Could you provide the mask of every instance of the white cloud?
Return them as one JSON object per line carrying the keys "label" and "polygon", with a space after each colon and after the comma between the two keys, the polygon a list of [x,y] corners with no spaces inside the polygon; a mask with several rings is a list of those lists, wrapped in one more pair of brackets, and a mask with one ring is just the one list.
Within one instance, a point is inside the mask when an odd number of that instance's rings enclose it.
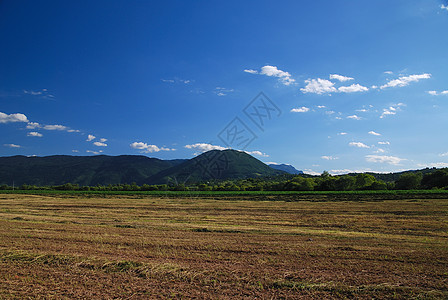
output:
{"label": "white cloud", "polygon": [[393,156],[374,155],[368,155],[365,157],[367,162],[382,163],[386,163],[394,165],[398,165],[401,161],[406,160],[401,158]]}
{"label": "white cloud", "polygon": [[321,156],[322,159],[327,160],[335,160],[340,159],[338,157],[328,156]]}
{"label": "white cloud", "polygon": [[391,71],[386,71],[383,73],[388,74],[393,74],[393,72]]}
{"label": "white cloud", "polygon": [[78,133],[81,131],[79,130],[71,129],[67,129],[67,132],[72,133]]}
{"label": "white cloud", "polygon": [[88,150],[86,150],[87,153],[91,153],[97,155],[103,152],[102,150],[98,151]]}
{"label": "white cloud", "polygon": [[27,118],[24,114],[18,113],[12,114],[8,114],[1,112],[0,113],[0,123],[4,123],[21,122],[29,122]]}
{"label": "white cloud", "polygon": [[361,120],[362,118],[356,115],[350,115],[352,116],[347,116],[348,119]]}
{"label": "white cloud", "polygon": [[28,129],[32,129],[39,128],[42,126],[39,123],[35,122],[29,122],[26,127]]}
{"label": "white cloud", "polygon": [[306,85],[305,88],[301,88],[300,90],[304,93],[310,93],[321,94],[328,93],[337,92],[337,90],[334,86],[334,83],[330,81],[325,79],[318,78],[316,79],[311,79],[305,80]]}
{"label": "white cloud", "polygon": [[381,141],[379,142],[378,143],[378,144],[383,145],[390,145],[390,142],[388,141],[383,141],[385,142]]}
{"label": "white cloud", "polygon": [[265,153],[261,153],[263,152],[257,150],[255,151],[243,151],[246,153],[252,155],[254,155],[262,157],[268,157],[270,156]]}
{"label": "white cloud", "polygon": [[374,131],[369,131],[368,134],[377,136],[381,136],[381,134]]}
{"label": "white cloud", "polygon": [[89,134],[87,140],[85,141],[91,141],[95,139],[96,137],[93,135]]}
{"label": "white cloud", "polygon": [[340,92],[347,93],[361,92],[370,90],[366,87],[362,86],[359,84],[353,84],[349,86],[343,86],[338,88],[339,93]]}
{"label": "white cloud", "polygon": [[322,109],[322,108],[326,108],[326,106],[322,105],[318,105],[317,108]]}
{"label": "white cloud", "polygon": [[387,116],[388,115],[394,115],[399,111],[401,110],[400,106],[406,106],[402,103],[398,103],[391,106],[389,108],[383,109],[383,111],[380,117],[381,118],[383,118]]}
{"label": "white cloud", "polygon": [[365,109],[359,109],[355,111],[359,112],[366,112],[369,110]]}
{"label": "white cloud", "polygon": [[79,153],[79,150],[72,150],[73,153]]}
{"label": "white cloud", "polygon": [[361,142],[350,142],[349,145],[350,146],[362,148],[371,148],[365,144]]}
{"label": "white cloud", "polygon": [[295,108],[291,109],[291,112],[297,112],[299,113],[308,112],[310,109],[306,107],[302,107],[300,108]]}
{"label": "white cloud", "polygon": [[386,151],[385,150],[381,148],[376,148],[378,149],[374,152],[377,153],[385,153]]}
{"label": "white cloud", "polygon": [[201,152],[205,152],[213,150],[222,150],[229,149],[221,146],[213,145],[205,143],[197,143],[195,144],[187,145],[183,146],[188,149],[193,149],[197,150]]}
{"label": "white cloud", "polygon": [[264,75],[272,77],[277,77],[282,84],[287,85],[287,86],[295,83],[295,79],[291,78],[291,73],[280,70],[275,66],[265,65],[267,66],[263,66],[259,72],[255,70],[251,69],[246,69],[243,71],[252,74],[257,74]]}
{"label": "white cloud", "polygon": [[427,93],[434,96],[444,95],[448,95],[448,90],[445,90],[441,92],[433,91],[428,91]]}
{"label": "white cloud", "polygon": [[444,162],[438,162],[436,163],[419,164],[417,166],[421,168],[423,168],[427,167],[431,168],[435,167],[436,168],[446,168],[448,167],[448,163]]}
{"label": "white cloud", "polygon": [[446,6],[443,4],[442,3],[440,8],[443,10],[444,10],[448,11],[448,5]]}
{"label": "white cloud", "polygon": [[163,147],[159,148],[158,146],[154,145],[150,145],[146,143],[140,142],[135,142],[131,144],[130,143],[130,147],[134,149],[141,150],[142,153],[149,153],[163,151],[173,151],[176,149],[172,149]]}
{"label": "white cloud", "polygon": [[42,137],[43,135],[41,133],[37,132],[29,132],[28,131],[27,136],[34,137]]}
{"label": "white cloud", "polygon": [[65,126],[61,125],[45,125],[44,124],[43,129],[48,130],[55,130],[62,131],[67,130],[69,129]]}
{"label": "white cloud", "polygon": [[21,148],[21,146],[20,145],[12,144],[4,144],[5,147],[16,148]]}
{"label": "white cloud", "polygon": [[234,92],[234,89],[229,89],[221,87],[216,87],[214,91],[214,93],[218,96],[225,96],[229,93]]}
{"label": "white cloud", "polygon": [[104,143],[105,142],[109,140],[105,138],[104,138],[100,138],[100,142]]}
{"label": "white cloud", "polygon": [[269,76],[278,77],[281,82],[285,85],[289,85],[294,84],[295,80],[291,78],[291,74],[287,72],[278,69],[277,67],[267,65],[262,67],[260,73],[258,74]]}
{"label": "white cloud", "polygon": [[347,135],[347,133],[345,132],[341,132],[336,135]]}
{"label": "white cloud", "polygon": [[353,80],[354,78],[336,74],[330,74],[330,79],[335,79],[340,81],[341,82],[350,81],[348,80]]}
{"label": "white cloud", "polygon": [[427,73],[423,73],[425,74],[415,75],[403,76],[398,78],[398,79],[391,80],[387,83],[386,84],[381,86],[380,88],[383,89],[390,87],[403,87],[408,85],[412,82],[417,82],[422,79],[427,79],[431,78],[431,74]]}
{"label": "white cloud", "polygon": [[328,172],[333,175],[339,175],[353,173],[360,173],[371,172],[371,169],[369,168],[361,170],[344,169],[340,169],[330,170]]}
{"label": "white cloud", "polygon": [[335,111],[330,111],[332,110],[328,111],[325,111],[325,114],[330,115],[335,114]]}
{"label": "white cloud", "polygon": [[107,147],[108,145],[104,143],[100,142],[94,142],[93,145],[100,147]]}
{"label": "white cloud", "polygon": [[246,69],[243,71],[251,74],[258,74],[258,71],[250,69]]}

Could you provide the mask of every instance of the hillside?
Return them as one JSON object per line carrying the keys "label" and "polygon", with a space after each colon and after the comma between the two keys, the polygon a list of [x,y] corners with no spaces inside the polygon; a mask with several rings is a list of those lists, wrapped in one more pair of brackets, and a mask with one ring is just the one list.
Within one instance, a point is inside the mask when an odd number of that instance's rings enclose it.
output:
{"label": "hillside", "polygon": [[185,160],[174,160],[172,161],[133,155],[111,156],[102,155],[96,156],[78,156],[56,155],[58,156],[36,157],[15,156],[11,157],[0,157],[0,184],[15,185],[27,184],[32,185],[60,185],[66,183],[70,183],[82,185],[101,185],[136,182],[138,184],[146,183],[149,177],[161,171],[183,162]]}
{"label": "hillside", "polygon": [[268,166],[274,169],[279,170],[286,172],[290,174],[298,175],[299,174],[303,174],[303,171],[298,170],[294,167],[292,165],[286,164],[268,164]]}
{"label": "hillside", "polygon": [[184,184],[220,179],[233,179],[252,178],[279,175],[284,174],[284,171],[275,170],[265,164],[259,160],[244,152],[233,150],[212,150],[171,168],[163,171],[149,178],[149,183],[156,184],[163,183]]}

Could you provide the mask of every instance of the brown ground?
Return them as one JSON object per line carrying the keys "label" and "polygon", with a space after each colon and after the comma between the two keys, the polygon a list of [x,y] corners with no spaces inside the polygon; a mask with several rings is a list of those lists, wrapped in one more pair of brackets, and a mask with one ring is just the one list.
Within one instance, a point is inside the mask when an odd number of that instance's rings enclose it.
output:
{"label": "brown ground", "polygon": [[193,198],[163,198],[115,196],[99,197],[14,195],[0,194],[0,299],[47,298],[123,299],[172,298],[222,299],[230,298],[291,299],[355,298],[448,299],[448,199],[320,202],[316,201],[285,202],[279,201],[262,201],[216,200]]}

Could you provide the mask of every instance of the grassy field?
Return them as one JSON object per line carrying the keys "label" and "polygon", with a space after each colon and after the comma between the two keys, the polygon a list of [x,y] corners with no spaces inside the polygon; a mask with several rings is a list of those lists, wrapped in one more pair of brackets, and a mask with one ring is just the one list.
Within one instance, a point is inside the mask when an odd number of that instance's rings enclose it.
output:
{"label": "grassy field", "polygon": [[368,197],[353,197],[330,201],[323,195],[316,194],[301,198],[290,194],[284,201],[277,197],[274,201],[251,201],[250,194],[242,198],[220,196],[204,198],[199,194],[170,197],[142,194],[138,195],[56,194],[41,195],[25,194],[0,194],[0,299],[46,298],[125,299],[174,298],[222,299],[227,298],[294,299],[298,298],[311,299],[345,298],[448,299],[448,197],[430,197],[383,200],[376,198],[370,201]]}

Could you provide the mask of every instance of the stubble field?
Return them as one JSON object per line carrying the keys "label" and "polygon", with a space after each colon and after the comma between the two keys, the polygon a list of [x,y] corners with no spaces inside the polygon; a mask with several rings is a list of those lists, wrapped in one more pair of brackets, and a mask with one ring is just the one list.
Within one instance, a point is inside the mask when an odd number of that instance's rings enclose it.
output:
{"label": "stubble field", "polygon": [[129,195],[46,195],[0,194],[0,299],[49,298],[123,299],[184,298],[211,299],[241,298],[278,299],[384,298],[409,299],[448,299],[448,199],[412,199],[369,201],[325,201],[318,195],[297,201],[253,201],[248,197],[218,198],[133,196]]}

